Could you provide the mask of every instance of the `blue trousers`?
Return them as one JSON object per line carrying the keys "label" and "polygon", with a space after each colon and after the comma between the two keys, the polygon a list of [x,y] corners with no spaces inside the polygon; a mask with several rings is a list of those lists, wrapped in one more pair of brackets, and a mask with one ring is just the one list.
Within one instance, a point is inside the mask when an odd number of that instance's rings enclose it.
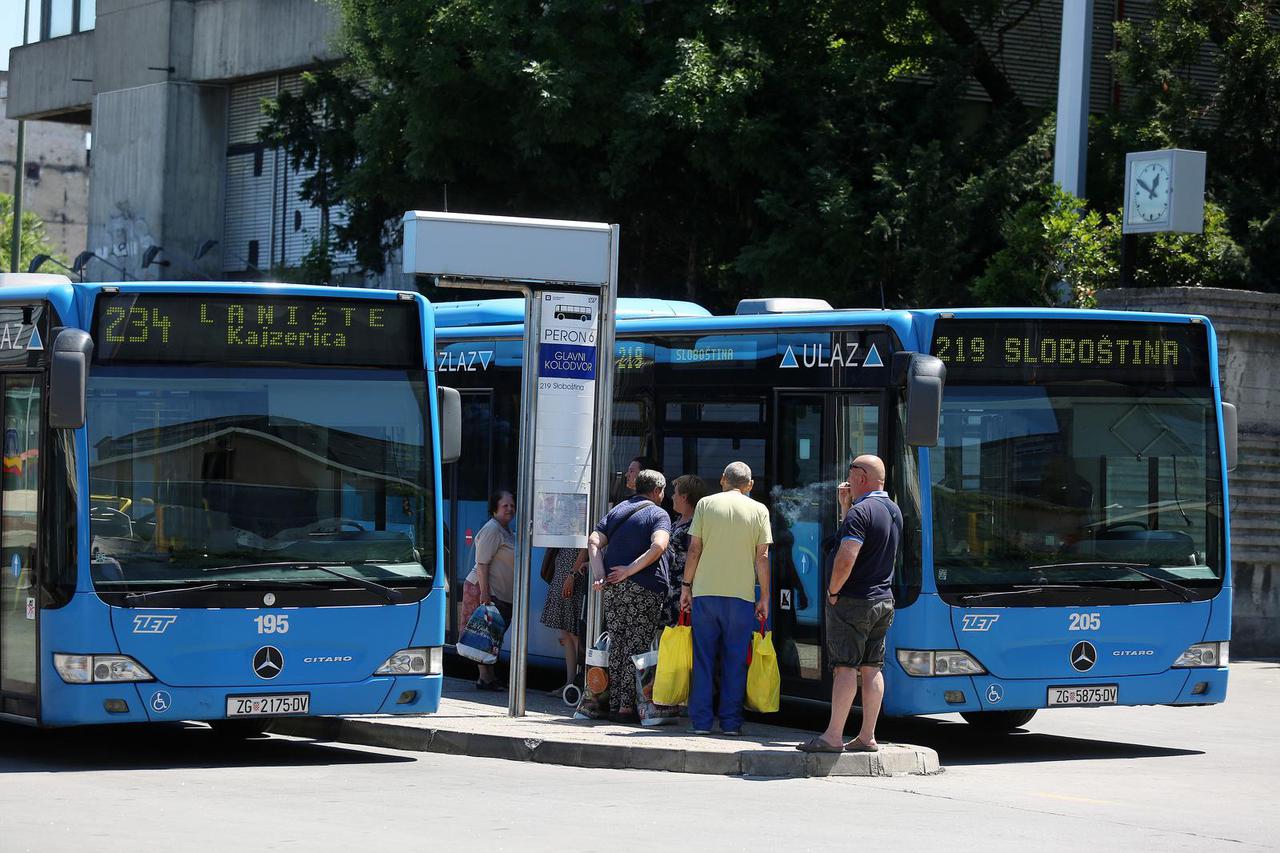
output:
{"label": "blue trousers", "polygon": [[756,626],[753,603],[738,598],[718,596],[696,596],[692,604],[693,671],[688,708],[693,728],[711,730],[717,714],[713,706],[714,676],[718,657],[720,681],[718,716],[722,731],[737,731],[743,726],[742,709],[745,693],[752,633]]}

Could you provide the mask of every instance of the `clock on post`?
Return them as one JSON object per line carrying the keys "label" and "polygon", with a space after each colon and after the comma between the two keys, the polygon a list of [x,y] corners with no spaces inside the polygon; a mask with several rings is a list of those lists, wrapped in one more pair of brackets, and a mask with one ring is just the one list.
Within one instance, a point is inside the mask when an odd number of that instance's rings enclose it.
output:
{"label": "clock on post", "polygon": [[1158,151],[1132,152],[1126,155],[1125,185],[1122,232],[1128,234],[1164,232],[1187,233],[1202,233],[1204,214],[1205,152],[1180,149],[1167,149]]}
{"label": "clock on post", "polygon": [[1120,266],[1120,287],[1130,287],[1134,279],[1136,259],[1136,235],[1162,232],[1199,233],[1203,232],[1204,212],[1205,152],[1180,149],[1127,153],[1126,160]]}

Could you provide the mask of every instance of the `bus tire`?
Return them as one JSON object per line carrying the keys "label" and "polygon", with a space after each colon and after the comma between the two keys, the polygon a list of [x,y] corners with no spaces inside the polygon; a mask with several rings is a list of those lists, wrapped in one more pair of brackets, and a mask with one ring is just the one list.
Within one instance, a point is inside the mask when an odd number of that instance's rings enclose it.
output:
{"label": "bus tire", "polygon": [[970,725],[980,731],[993,734],[1000,733],[1009,733],[1026,725],[1036,715],[1036,710],[1025,710],[994,711],[976,712],[962,712],[961,716]]}
{"label": "bus tire", "polygon": [[269,719],[229,719],[207,721],[216,737],[230,740],[235,739],[252,739],[265,737],[270,723]]}

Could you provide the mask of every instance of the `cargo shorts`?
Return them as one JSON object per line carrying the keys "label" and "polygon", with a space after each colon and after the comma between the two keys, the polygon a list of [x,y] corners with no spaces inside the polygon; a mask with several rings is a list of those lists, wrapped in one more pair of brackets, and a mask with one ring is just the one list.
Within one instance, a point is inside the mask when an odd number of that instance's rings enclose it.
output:
{"label": "cargo shorts", "polygon": [[840,597],[835,604],[826,604],[826,642],[829,667],[868,667],[883,668],[885,653],[885,639],[894,617],[894,603],[892,599],[869,600]]}

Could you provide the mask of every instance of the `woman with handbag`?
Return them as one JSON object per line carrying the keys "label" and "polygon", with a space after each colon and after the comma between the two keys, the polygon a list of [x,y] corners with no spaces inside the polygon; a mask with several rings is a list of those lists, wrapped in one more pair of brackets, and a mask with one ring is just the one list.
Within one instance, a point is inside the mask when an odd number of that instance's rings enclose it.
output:
{"label": "woman with handbag", "polygon": [[542,624],[558,632],[565,660],[566,676],[564,684],[547,693],[552,696],[562,696],[565,687],[575,683],[582,654],[579,626],[585,598],[586,587],[584,571],[587,560],[585,549],[555,548],[546,550],[541,571],[542,579],[549,583],[540,620]]}
{"label": "woman with handbag", "polygon": [[[509,627],[511,622],[514,573],[515,536],[510,527],[516,508],[513,494],[509,490],[501,489],[490,495],[488,506],[490,518],[475,536],[475,564],[464,582],[460,625],[465,626],[473,611],[480,605],[493,603]],[[475,686],[479,690],[501,690],[505,688],[496,679],[493,665],[479,664],[479,676]]]}
{"label": "woman with handbag", "polygon": [[666,582],[658,573],[659,564],[669,544],[671,528],[669,516],[661,506],[667,484],[662,473],[644,469],[636,477],[636,495],[613,508],[597,525],[587,541],[594,586],[603,590],[604,619],[610,635],[608,675],[610,718],[620,722],[639,722],[637,711],[636,673],[633,656],[648,651],[658,627],[667,590]]}

